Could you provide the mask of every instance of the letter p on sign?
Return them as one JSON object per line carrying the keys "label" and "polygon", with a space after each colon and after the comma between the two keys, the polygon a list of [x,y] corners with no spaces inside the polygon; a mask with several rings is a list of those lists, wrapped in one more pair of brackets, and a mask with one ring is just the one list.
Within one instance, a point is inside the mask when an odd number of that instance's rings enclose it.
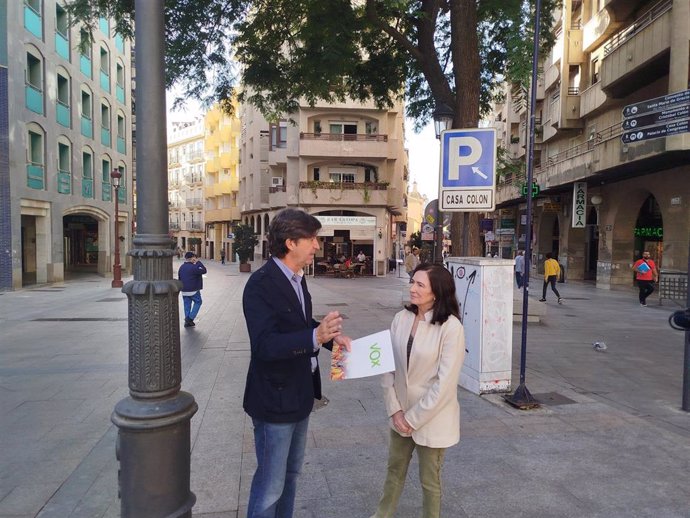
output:
{"label": "letter p on sign", "polygon": [[482,155],[482,147],[481,143],[477,138],[468,136],[454,138],[453,144],[458,147],[458,155],[451,154],[449,158],[448,180],[460,180],[460,168],[464,166],[471,166],[477,163],[480,159]]}

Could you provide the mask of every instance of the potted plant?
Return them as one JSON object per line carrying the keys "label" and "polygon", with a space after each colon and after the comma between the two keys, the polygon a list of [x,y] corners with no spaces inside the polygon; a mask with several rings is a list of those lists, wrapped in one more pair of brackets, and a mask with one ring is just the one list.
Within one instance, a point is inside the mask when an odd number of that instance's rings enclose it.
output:
{"label": "potted plant", "polygon": [[234,240],[232,246],[233,253],[237,253],[240,263],[240,272],[251,272],[251,265],[247,262],[254,258],[254,250],[259,241],[257,236],[251,226],[243,224],[239,224],[233,228]]}

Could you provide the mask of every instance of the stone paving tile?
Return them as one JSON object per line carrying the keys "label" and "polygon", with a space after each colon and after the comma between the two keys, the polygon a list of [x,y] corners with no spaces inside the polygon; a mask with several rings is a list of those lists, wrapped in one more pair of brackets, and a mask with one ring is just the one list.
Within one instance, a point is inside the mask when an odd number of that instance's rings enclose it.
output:
{"label": "stone paving tile", "polygon": [[[569,301],[567,307],[548,305],[544,324],[529,326],[528,386],[533,393],[557,392],[577,403],[524,412],[505,405],[500,395],[477,396],[459,388],[462,411],[462,442],[445,452],[443,516],[465,518],[502,515],[532,517],[584,517],[686,516],[690,490],[685,482],[690,460],[690,418],[678,409],[679,379],[667,375],[683,361],[676,334],[666,328],[666,311],[654,309],[637,316],[633,324],[620,316],[629,313],[624,304],[635,296],[567,284],[569,295],[588,299]],[[113,295],[106,278],[93,283],[72,283],[60,294],[7,293],[0,301],[4,334],[0,354],[0,412],[13,419],[0,421],[0,506],[19,503],[26,484],[63,479],[60,487],[44,497],[43,517],[93,516],[111,518],[120,515],[116,492],[115,429],[109,421],[113,406],[127,394],[127,322],[89,324],[28,322],[33,318],[98,315],[106,305],[115,317],[126,318],[127,303],[90,303]],[[208,282],[197,328],[181,330],[183,389],[194,394],[200,409],[192,421],[192,488],[199,498],[193,514],[210,518],[243,518],[255,464],[251,422],[242,411],[242,395],[249,356],[248,339],[241,309],[241,291],[247,276],[236,275],[236,265],[222,268],[211,261],[209,269],[214,282]],[[331,403],[312,414],[308,450],[298,496],[296,518],[367,518],[376,507],[385,474],[389,430],[378,379],[334,383],[327,379],[328,352],[320,354],[324,391]],[[406,280],[391,276],[381,279],[332,280],[308,279],[318,315],[336,309],[347,315],[346,330],[353,338],[389,327],[392,316],[408,300]],[[421,491],[417,477],[417,462],[413,460],[397,516],[415,518],[421,514]],[[515,325],[513,345],[514,379],[518,379],[520,325]],[[592,351],[591,341],[604,339],[610,347],[605,354]],[[55,408],[35,403],[53,401]],[[78,329],[80,341],[71,339]]]}

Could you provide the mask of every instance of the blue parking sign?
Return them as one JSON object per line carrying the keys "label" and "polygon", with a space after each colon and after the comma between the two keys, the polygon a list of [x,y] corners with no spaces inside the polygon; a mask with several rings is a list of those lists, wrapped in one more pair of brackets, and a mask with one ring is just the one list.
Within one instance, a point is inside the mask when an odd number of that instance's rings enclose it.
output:
{"label": "blue parking sign", "polygon": [[490,211],[495,209],[495,202],[496,134],[494,128],[470,128],[444,131],[441,136],[440,199],[442,211]]}

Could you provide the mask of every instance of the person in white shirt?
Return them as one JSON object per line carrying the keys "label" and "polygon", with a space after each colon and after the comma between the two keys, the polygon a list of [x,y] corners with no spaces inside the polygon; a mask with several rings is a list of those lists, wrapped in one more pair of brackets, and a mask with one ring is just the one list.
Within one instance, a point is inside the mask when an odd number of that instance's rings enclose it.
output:
{"label": "person in white shirt", "polygon": [[515,276],[518,289],[522,288],[523,284],[523,278],[525,270],[524,257],[524,251],[520,249],[517,253],[515,260]]}

